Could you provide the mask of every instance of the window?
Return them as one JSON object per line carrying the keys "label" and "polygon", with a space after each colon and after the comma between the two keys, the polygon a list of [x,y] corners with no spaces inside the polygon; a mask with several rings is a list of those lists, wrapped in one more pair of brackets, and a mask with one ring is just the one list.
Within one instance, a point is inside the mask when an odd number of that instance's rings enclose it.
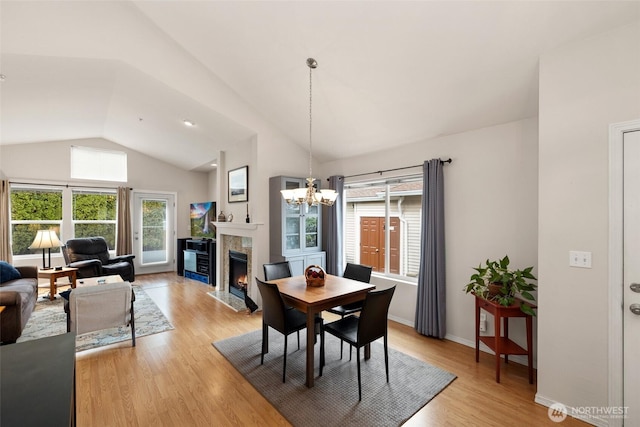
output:
{"label": "window", "polygon": [[[36,235],[38,230],[45,230],[54,229],[60,239],[63,216],[63,194],[62,189],[29,188],[12,186],[10,198],[11,202],[11,238],[13,255],[24,255],[35,254],[38,250],[28,249]],[[50,252],[59,253],[60,248],[52,248]]]}
{"label": "window", "polygon": [[347,262],[359,263],[372,266],[374,272],[394,276],[416,279],[418,275],[420,258],[422,186],[422,174],[405,177],[357,183],[345,183],[345,250]]}
{"label": "window", "polygon": [[80,190],[74,189],[72,192],[72,218],[74,234],[75,238],[85,237],[100,236],[104,237],[107,243],[109,250],[115,250],[116,236],[117,198],[115,191],[97,190]]}
{"label": "window", "polygon": [[[107,242],[110,251],[114,251],[116,242],[117,194],[116,189],[87,189],[21,184],[12,184],[10,196],[11,206],[11,238],[13,255],[29,257],[40,252],[29,249],[39,229],[54,229],[62,243],[71,238],[97,236],[103,236]],[[52,253],[60,253],[60,248],[52,248]]]}
{"label": "window", "polygon": [[123,152],[98,149],[87,147],[71,146],[71,178],[78,179],[96,180],[122,182],[127,182],[127,154]]}

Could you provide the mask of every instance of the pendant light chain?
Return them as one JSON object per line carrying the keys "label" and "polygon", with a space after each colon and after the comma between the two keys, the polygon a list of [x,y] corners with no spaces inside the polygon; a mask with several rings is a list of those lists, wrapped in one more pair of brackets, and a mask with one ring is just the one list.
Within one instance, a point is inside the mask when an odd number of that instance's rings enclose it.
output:
{"label": "pendant light chain", "polygon": [[309,147],[310,145],[309,152],[309,177],[313,177],[312,170],[312,72],[313,68],[309,66]]}
{"label": "pendant light chain", "polygon": [[312,167],[312,132],[313,128],[312,121],[312,105],[313,101],[312,70],[317,67],[317,61],[312,58],[308,58],[306,62],[309,69],[309,175],[306,180],[307,184],[303,187],[295,189],[287,189],[281,190],[282,197],[287,204],[299,206],[305,203],[308,207],[321,205],[332,206],[335,202],[337,198],[337,194],[335,190],[328,189],[318,190],[314,187],[314,181]]}

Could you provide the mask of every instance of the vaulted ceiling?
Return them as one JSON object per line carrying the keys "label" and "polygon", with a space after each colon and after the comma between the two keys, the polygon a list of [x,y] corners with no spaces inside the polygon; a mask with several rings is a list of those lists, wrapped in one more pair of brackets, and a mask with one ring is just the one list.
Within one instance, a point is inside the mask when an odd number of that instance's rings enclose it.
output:
{"label": "vaulted ceiling", "polygon": [[[1,1],[0,6],[0,73],[6,77],[0,84],[0,145],[95,137],[102,137],[189,170],[202,170],[220,151],[252,138],[260,121],[268,123],[304,147],[309,147],[309,71],[304,61],[313,56],[320,64],[313,74],[313,152],[318,161],[329,161],[440,136],[493,125],[538,115],[538,58],[554,48],[640,19],[640,2],[526,1],[375,1],[284,1],[45,1]],[[184,127],[185,118],[196,122],[196,127]]]}

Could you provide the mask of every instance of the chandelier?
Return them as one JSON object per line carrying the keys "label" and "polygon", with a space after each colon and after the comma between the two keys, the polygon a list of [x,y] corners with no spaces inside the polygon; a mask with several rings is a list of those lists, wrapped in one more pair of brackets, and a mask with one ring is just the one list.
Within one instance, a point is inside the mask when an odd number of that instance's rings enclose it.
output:
{"label": "chandelier", "polygon": [[322,205],[331,206],[335,203],[338,195],[335,190],[327,189],[316,190],[314,183],[315,180],[312,173],[312,70],[317,68],[317,61],[312,58],[308,58],[306,63],[309,68],[309,176],[306,180],[306,186],[296,189],[280,190],[285,201],[291,205],[299,205],[306,204],[310,206]]}

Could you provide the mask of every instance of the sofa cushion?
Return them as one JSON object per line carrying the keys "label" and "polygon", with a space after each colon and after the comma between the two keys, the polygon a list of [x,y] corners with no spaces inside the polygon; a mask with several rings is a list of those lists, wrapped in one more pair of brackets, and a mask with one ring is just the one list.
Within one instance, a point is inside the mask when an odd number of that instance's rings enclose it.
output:
{"label": "sofa cushion", "polygon": [[0,283],[4,283],[13,280],[20,279],[21,275],[19,271],[14,267],[10,264],[4,261],[0,261]]}

